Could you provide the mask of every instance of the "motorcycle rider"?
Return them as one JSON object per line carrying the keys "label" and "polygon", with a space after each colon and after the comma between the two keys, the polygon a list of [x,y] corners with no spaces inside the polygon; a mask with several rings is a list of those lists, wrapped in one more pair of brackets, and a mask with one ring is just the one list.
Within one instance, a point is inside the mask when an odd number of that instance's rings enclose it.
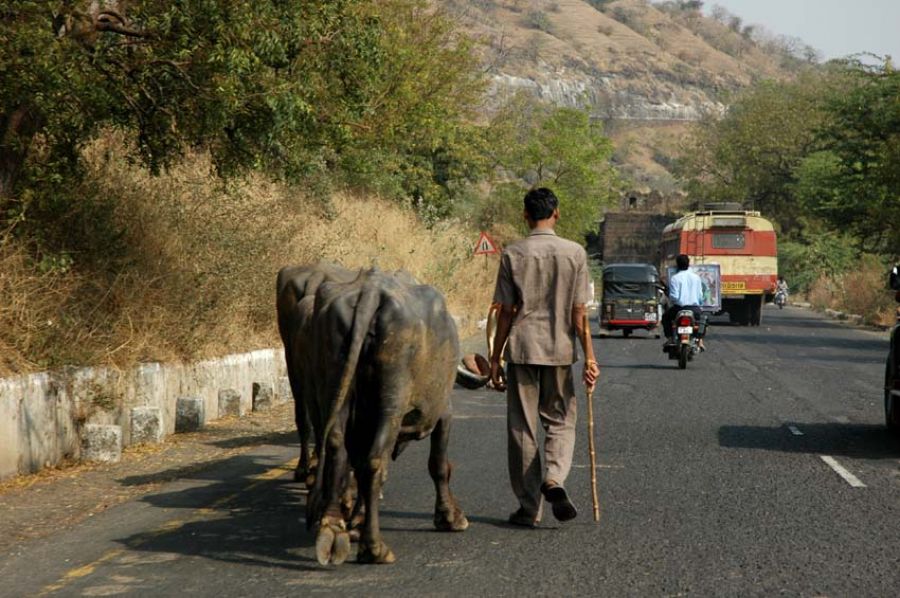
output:
{"label": "motorcycle rider", "polygon": [[788,296],[789,289],[787,284],[783,276],[779,275],[777,279],[776,288],[776,295],[780,293],[783,294],[784,300],[786,304]]}
{"label": "motorcycle rider", "polygon": [[689,256],[680,253],[676,258],[677,273],[672,276],[668,282],[668,292],[669,306],[663,316],[662,323],[667,338],[664,348],[674,344],[672,327],[673,321],[678,312],[683,309],[689,309],[694,313],[695,319],[700,320],[703,294],[703,286],[702,279],[689,269],[690,263]]}

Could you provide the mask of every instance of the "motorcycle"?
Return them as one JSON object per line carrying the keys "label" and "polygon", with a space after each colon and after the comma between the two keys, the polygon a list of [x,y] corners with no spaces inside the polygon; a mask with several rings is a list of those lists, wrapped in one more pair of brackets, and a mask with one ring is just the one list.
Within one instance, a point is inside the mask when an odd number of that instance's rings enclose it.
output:
{"label": "motorcycle", "polygon": [[701,343],[707,329],[708,314],[703,311],[698,319],[692,310],[684,309],[677,313],[673,323],[673,337],[665,348],[670,360],[678,360],[678,369],[686,369],[688,361],[692,361],[694,356],[703,350]]}
{"label": "motorcycle", "polygon": [[776,292],[774,299],[774,303],[781,309],[785,306],[787,299],[787,293],[780,290]]}

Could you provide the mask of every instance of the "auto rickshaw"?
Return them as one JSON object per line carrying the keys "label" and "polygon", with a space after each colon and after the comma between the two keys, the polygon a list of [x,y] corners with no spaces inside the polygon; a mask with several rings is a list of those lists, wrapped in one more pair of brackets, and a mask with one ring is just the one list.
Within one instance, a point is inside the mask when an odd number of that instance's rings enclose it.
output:
{"label": "auto rickshaw", "polygon": [[640,263],[619,263],[606,265],[603,270],[602,298],[599,315],[600,326],[608,331],[621,330],[625,338],[629,337],[635,329],[643,329],[654,333],[656,338],[660,338],[660,300],[662,289],[656,267],[650,264]]}

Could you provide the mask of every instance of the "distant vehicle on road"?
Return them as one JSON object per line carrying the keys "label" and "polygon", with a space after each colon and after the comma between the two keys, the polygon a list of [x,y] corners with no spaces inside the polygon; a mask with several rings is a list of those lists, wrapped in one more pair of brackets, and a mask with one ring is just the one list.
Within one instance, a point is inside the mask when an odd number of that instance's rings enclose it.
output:
{"label": "distant vehicle on road", "polygon": [[[884,405],[886,425],[896,434],[900,434],[900,312],[898,312],[898,319],[891,333],[890,347],[885,370]],[[896,298],[900,303],[900,265],[893,267],[890,277],[890,285],[893,290],[897,291]]]}
{"label": "distant vehicle on road", "polygon": [[656,338],[660,338],[659,327],[660,318],[658,309],[661,290],[659,275],[655,265],[643,263],[619,263],[606,265],[603,269],[602,297],[599,316],[601,327],[610,331],[621,330],[625,338],[629,337],[634,330],[644,329],[655,333]]}
{"label": "distant vehicle on road", "polygon": [[737,204],[708,204],[704,210],[688,214],[666,227],[662,234],[660,253],[660,272],[673,265],[678,254],[688,255],[692,264],[717,264],[721,267],[722,290],[722,311],[728,313],[731,321],[744,325],[759,326],[762,319],[762,306],[774,298],[777,276],[777,255],[776,234],[772,223],[755,211],[746,210]]}
{"label": "distant vehicle on road", "polygon": [[694,356],[702,351],[702,340],[705,335],[707,325],[708,313],[698,310],[699,316],[689,307],[678,312],[674,320],[671,342],[665,345],[664,350],[672,360],[678,360],[678,369],[686,369],[688,362],[693,360]]}
{"label": "distant vehicle on road", "polygon": [[787,299],[785,291],[780,290],[776,292],[774,299],[774,303],[782,310],[785,305]]}

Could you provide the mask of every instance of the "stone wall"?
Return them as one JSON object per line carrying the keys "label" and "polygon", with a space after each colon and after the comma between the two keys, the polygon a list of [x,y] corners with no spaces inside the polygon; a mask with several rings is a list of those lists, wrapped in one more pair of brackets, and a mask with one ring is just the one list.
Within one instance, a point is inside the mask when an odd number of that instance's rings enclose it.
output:
{"label": "stone wall", "polygon": [[270,349],[238,354],[191,364],[146,363],[126,371],[103,368],[69,368],[0,380],[0,479],[32,472],[58,464],[65,460],[79,460],[91,441],[88,430],[108,439],[111,431],[120,435],[122,446],[129,446],[136,440],[158,439],[175,432],[176,407],[179,398],[192,397],[201,399],[207,420],[219,418],[219,390],[231,389],[240,395],[240,413],[252,411],[254,386],[257,391],[273,392],[278,400],[290,400],[282,351]]}
{"label": "stone wall", "polygon": [[600,233],[596,240],[596,248],[594,252],[604,264],[617,263],[649,263],[658,266],[658,250],[663,229],[668,224],[675,221],[675,216],[640,213],[608,213],[600,226]]}

